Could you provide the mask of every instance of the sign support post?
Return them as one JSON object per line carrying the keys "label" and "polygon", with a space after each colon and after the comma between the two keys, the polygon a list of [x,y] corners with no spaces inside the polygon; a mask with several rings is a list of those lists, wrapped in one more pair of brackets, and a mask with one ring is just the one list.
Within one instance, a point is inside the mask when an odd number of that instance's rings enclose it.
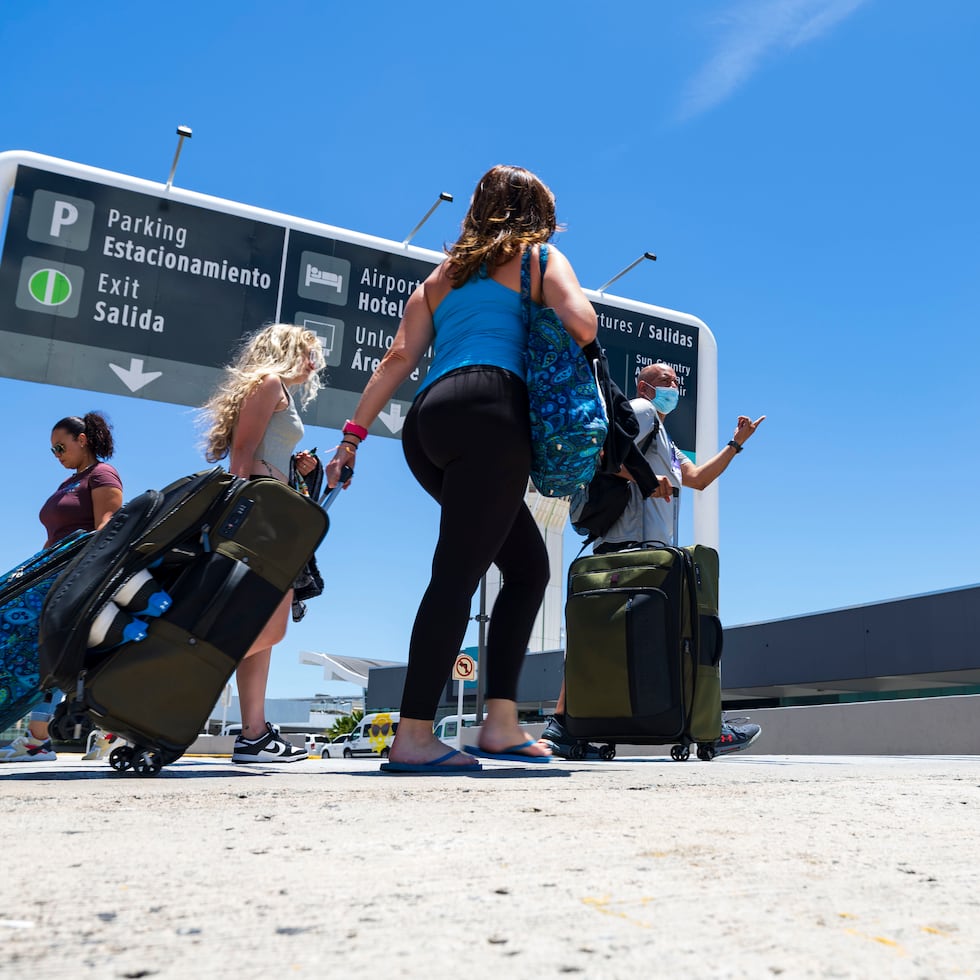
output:
{"label": "sign support post", "polygon": [[462,680],[457,680],[457,711],[458,723],[456,745],[457,750],[462,748],[463,716],[463,706],[464,686],[465,682]]}
{"label": "sign support post", "polygon": [[462,652],[457,655],[453,668],[452,677],[457,683],[457,717],[458,721],[456,745],[458,749],[462,747],[463,715],[463,706],[464,686],[467,681],[478,681],[480,672],[472,657],[467,652]]}

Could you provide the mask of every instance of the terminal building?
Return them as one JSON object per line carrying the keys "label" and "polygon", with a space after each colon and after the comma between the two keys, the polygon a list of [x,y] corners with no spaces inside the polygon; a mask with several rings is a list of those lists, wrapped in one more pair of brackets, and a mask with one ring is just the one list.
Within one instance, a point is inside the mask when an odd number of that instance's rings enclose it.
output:
{"label": "terminal building", "polygon": [[[749,751],[764,754],[980,754],[980,584],[954,589],[725,629],[722,667],[723,707],[732,714],[749,714],[763,729],[763,735]],[[563,649],[531,651],[524,663],[518,694],[520,715],[525,722],[544,721],[554,708],[563,677]],[[366,711],[397,709],[406,671],[403,664],[370,669],[365,701]],[[458,701],[456,682],[448,679],[437,715],[456,713]],[[464,714],[477,711],[476,685],[464,690]]]}

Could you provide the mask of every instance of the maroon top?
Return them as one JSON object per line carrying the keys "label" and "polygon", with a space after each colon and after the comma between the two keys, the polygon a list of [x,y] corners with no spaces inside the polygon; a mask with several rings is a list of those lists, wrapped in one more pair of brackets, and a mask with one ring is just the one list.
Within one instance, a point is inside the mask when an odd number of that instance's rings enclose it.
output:
{"label": "maroon top", "polygon": [[43,505],[38,517],[47,530],[48,538],[45,547],[49,547],[76,530],[91,531],[95,529],[91,489],[102,487],[114,487],[122,490],[122,483],[116,468],[105,462],[97,462],[80,473],[72,474]]}

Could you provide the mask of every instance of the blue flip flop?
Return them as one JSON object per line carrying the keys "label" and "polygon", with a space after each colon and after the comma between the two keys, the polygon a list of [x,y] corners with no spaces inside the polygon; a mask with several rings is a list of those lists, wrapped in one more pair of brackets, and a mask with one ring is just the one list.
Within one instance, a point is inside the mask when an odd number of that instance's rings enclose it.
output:
{"label": "blue flip flop", "polygon": [[482,766],[479,762],[463,765],[443,765],[451,758],[462,753],[455,749],[427,763],[407,763],[391,761],[381,764],[380,770],[389,773],[436,775],[454,775],[471,773],[482,770]]}
{"label": "blue flip flop", "polygon": [[534,740],[529,739],[524,742],[499,751],[486,750],[475,745],[464,746],[464,752],[479,757],[506,761],[527,762],[535,764],[550,763],[552,755],[532,756],[520,751],[536,744]]}

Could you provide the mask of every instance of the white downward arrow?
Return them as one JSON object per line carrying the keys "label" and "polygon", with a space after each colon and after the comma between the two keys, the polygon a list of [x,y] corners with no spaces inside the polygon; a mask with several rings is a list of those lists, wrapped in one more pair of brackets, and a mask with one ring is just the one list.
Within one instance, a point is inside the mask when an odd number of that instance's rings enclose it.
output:
{"label": "white downward arrow", "polygon": [[108,365],[130,391],[135,392],[162,375],[162,372],[143,372],[143,359],[131,358],[129,369],[124,368],[112,363]]}
{"label": "white downward arrow", "polygon": [[378,417],[392,433],[399,432],[404,424],[404,420],[401,415],[401,406],[397,403],[392,403],[389,413],[379,413]]}

